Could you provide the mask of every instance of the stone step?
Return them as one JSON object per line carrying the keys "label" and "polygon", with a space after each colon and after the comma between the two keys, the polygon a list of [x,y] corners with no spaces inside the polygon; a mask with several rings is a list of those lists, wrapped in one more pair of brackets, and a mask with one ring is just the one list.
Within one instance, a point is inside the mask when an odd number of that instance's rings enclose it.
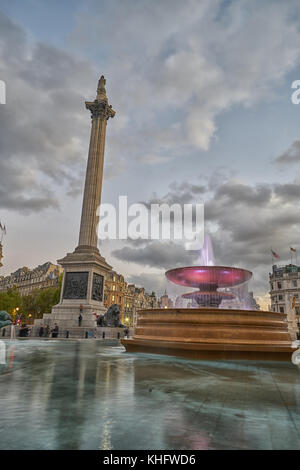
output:
{"label": "stone step", "polygon": [[[69,328],[59,328],[58,338],[66,338],[68,332],[68,338],[86,338],[86,335],[88,338],[107,339],[120,339],[124,338],[125,334],[125,329],[123,328],[98,327],[94,328],[73,327]],[[38,338],[39,334],[40,326],[34,326],[29,326],[30,330],[29,337],[33,337]],[[0,332],[0,340],[2,336],[3,337],[7,338],[11,336],[11,327],[9,326],[1,329]],[[19,334],[20,327],[16,326],[15,329],[15,337],[18,338]],[[129,331],[130,338],[133,334],[133,327]],[[50,333],[47,337],[51,337]]]}

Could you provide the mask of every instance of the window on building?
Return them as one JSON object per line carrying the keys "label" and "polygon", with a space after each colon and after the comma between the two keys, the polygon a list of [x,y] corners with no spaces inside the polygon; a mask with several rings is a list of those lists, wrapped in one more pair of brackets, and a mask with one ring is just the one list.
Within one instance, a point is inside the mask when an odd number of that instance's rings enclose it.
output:
{"label": "window on building", "polygon": [[115,291],[116,290],[116,286],[114,285],[112,285],[112,290]]}
{"label": "window on building", "polygon": [[115,296],[113,294],[112,299],[112,301],[115,301]]}
{"label": "window on building", "polygon": [[298,305],[297,307],[296,305],[295,310],[296,315],[300,315],[300,308]]}
{"label": "window on building", "polygon": [[280,308],[280,313],[284,313],[284,308],[282,305]]}
{"label": "window on building", "polygon": [[296,287],[297,287],[297,280],[293,280],[293,286]]}
{"label": "window on building", "polygon": [[278,282],[277,285],[278,289],[281,289],[282,287],[282,286],[281,282]]}
{"label": "window on building", "polygon": [[281,295],[279,295],[278,298],[279,300],[283,300],[283,296]]}

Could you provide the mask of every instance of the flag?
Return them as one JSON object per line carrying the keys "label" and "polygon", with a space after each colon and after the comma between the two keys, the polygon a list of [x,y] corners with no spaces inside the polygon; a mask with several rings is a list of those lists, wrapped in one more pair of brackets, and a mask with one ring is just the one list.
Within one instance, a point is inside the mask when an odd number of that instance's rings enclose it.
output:
{"label": "flag", "polygon": [[293,296],[292,305],[292,310],[295,306],[296,300],[295,296]]}
{"label": "flag", "polygon": [[280,256],[275,252],[271,249],[272,256],[277,259],[280,259]]}
{"label": "flag", "polygon": [[292,252],[296,252],[296,249],[295,249],[291,247],[290,248],[291,253]]}

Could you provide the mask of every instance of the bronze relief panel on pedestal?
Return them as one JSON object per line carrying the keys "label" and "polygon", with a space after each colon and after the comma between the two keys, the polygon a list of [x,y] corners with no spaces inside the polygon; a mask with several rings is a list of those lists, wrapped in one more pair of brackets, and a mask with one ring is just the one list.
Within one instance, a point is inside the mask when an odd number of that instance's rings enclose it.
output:
{"label": "bronze relief panel on pedestal", "polygon": [[104,278],[102,275],[95,273],[93,275],[92,298],[92,299],[98,301],[102,301],[103,299],[103,294]]}
{"label": "bronze relief panel on pedestal", "polygon": [[87,299],[88,276],[89,272],[66,272],[65,279],[63,297],[65,299]]}

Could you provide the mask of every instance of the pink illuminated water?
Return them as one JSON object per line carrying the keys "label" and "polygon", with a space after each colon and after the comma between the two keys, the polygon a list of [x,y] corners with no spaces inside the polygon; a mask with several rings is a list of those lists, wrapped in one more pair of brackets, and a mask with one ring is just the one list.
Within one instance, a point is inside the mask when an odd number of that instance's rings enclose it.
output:
{"label": "pink illuminated water", "polygon": [[224,289],[228,290],[245,284],[252,277],[252,273],[247,270],[239,268],[223,266],[215,266],[213,247],[210,236],[205,233],[203,246],[198,259],[199,265],[195,265],[171,269],[164,274],[168,280],[172,284],[178,285],[186,288],[191,287],[199,289],[193,292],[189,291],[176,296],[176,306],[180,307],[184,299],[188,299],[192,300],[191,306],[220,306],[222,299],[228,301],[235,300],[236,307],[247,309],[246,300],[248,296],[248,288],[245,296],[240,296],[241,292],[224,292]]}
{"label": "pink illuminated water", "polygon": [[198,264],[201,266],[214,266],[215,264],[213,248],[210,235],[206,234],[205,233],[203,247],[200,251],[200,255],[198,260]]}

